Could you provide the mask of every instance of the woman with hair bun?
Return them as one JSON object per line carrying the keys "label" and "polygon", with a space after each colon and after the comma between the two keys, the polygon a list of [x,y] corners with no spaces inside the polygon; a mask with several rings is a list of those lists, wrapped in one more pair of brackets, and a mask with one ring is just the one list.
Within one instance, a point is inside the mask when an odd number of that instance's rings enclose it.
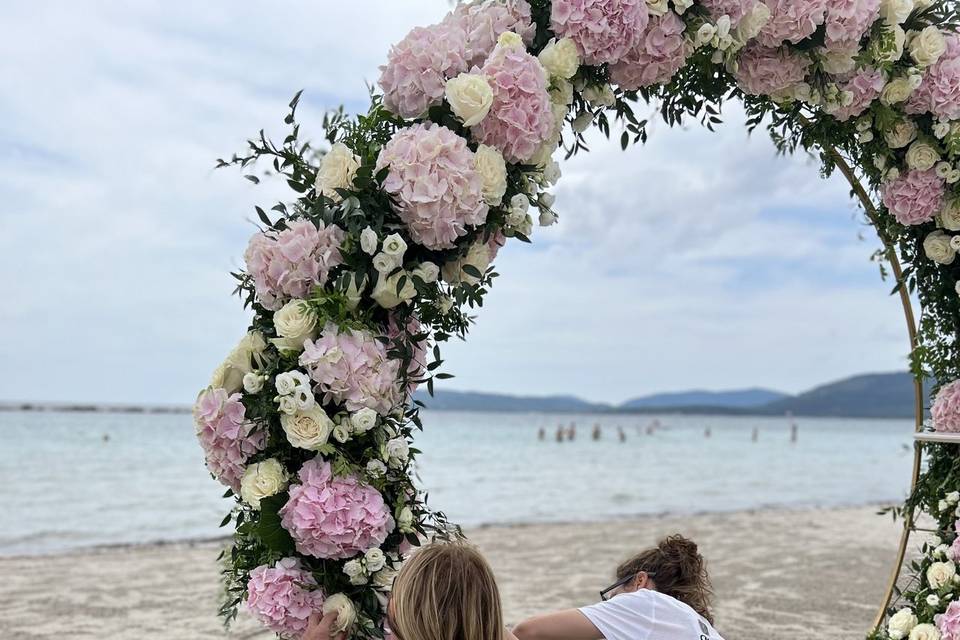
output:
{"label": "woman with hair bun", "polygon": [[660,541],[656,547],[644,551],[622,563],[616,570],[616,582],[601,592],[601,602],[589,606],[533,617],[516,626],[512,632],[521,640],[724,640],[714,628],[711,610],[712,589],[703,558],[694,542],[680,535],[672,535]]}

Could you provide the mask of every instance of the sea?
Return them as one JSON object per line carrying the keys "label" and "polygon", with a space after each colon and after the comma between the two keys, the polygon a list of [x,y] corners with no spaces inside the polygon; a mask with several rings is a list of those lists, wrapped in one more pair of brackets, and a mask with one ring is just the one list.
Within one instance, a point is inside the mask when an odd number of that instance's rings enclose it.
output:
{"label": "sea", "polygon": [[[417,468],[418,482],[428,494],[429,505],[464,526],[620,519],[653,514],[680,514],[778,508],[854,506],[902,500],[908,490],[912,455],[912,421],[900,420],[714,416],[439,412],[423,412],[424,431],[417,434],[415,446],[422,451]],[[202,539],[225,535],[218,525],[231,507],[220,486],[206,472],[190,414],[144,414],[41,412],[0,412],[0,555],[46,554],[93,546]],[[556,441],[556,427],[576,424],[576,439]],[[796,423],[798,439],[791,443],[791,421]]]}

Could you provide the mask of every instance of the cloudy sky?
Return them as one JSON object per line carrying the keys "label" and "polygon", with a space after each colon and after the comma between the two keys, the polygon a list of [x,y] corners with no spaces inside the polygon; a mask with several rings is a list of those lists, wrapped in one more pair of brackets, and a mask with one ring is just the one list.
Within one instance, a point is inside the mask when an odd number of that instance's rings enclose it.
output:
{"label": "cloudy sky", "polygon": [[[304,130],[317,132],[323,110],[341,104],[358,111],[389,47],[415,25],[433,22],[448,8],[445,0],[239,3],[217,0],[200,3],[104,2],[11,3],[0,26],[0,266],[4,275],[0,323],[0,400],[189,403],[250,320],[231,291],[230,269],[240,266],[253,208],[288,196],[277,186],[253,186],[233,171],[212,170],[215,158],[229,155],[262,126],[278,134],[287,101],[297,89],[305,89],[301,118]],[[898,304],[868,258],[879,243],[861,222],[841,180],[821,181],[816,163],[805,157],[778,158],[763,133],[748,137],[732,104],[720,132],[654,126],[649,144],[622,153],[617,143],[594,139],[592,152],[565,163],[557,197],[560,225],[535,233],[533,246],[510,243],[497,262],[500,278],[468,342],[446,347],[452,388],[535,394],[572,393],[595,400],[618,401],[643,393],[697,387],[719,389],[759,385],[792,392],[857,372],[905,369],[906,341]]]}

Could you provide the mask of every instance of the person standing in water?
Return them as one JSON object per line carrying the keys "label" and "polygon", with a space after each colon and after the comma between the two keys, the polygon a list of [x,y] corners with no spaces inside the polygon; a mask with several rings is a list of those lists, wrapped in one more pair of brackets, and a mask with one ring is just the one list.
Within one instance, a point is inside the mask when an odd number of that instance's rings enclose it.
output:
{"label": "person standing in water", "polygon": [[756,442],[758,441],[759,431],[757,427],[754,427],[752,433],[752,442]]}
{"label": "person standing in water", "polygon": [[617,426],[618,437],[620,442],[623,443],[626,441],[626,435],[623,428],[621,426]]}
{"label": "person standing in water", "polygon": [[567,436],[568,440],[573,441],[576,439],[576,422],[571,421],[570,425],[567,431]]}
{"label": "person standing in water", "polygon": [[538,440],[540,441],[544,441],[546,436],[546,433],[544,427],[540,426],[538,433]]}
{"label": "person standing in water", "polygon": [[600,440],[602,436],[602,431],[601,427],[599,423],[595,423],[592,432],[592,440],[596,441]]}
{"label": "person standing in water", "polygon": [[556,432],[555,438],[557,443],[563,442],[564,438],[565,431],[562,425],[558,425]]}

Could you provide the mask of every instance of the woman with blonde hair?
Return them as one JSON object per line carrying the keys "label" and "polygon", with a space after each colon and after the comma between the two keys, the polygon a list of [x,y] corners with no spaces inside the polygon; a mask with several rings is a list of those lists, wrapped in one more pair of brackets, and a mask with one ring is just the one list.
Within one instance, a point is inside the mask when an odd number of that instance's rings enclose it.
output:
{"label": "woman with blonde hair", "polygon": [[[394,581],[387,611],[387,625],[395,640],[516,640],[503,624],[501,600],[492,570],[487,562],[475,548],[462,541],[442,542],[426,545],[414,553],[404,564]],[[320,620],[313,620],[302,640],[330,640],[330,630],[335,627],[335,614],[331,614]]]}
{"label": "woman with blonde hair", "polygon": [[694,542],[678,534],[662,539],[656,547],[643,551],[621,564],[616,571],[616,581],[600,593],[601,602],[585,607],[537,616],[520,623],[512,630],[519,640],[724,640],[714,628],[711,610],[712,591],[704,560]]}

